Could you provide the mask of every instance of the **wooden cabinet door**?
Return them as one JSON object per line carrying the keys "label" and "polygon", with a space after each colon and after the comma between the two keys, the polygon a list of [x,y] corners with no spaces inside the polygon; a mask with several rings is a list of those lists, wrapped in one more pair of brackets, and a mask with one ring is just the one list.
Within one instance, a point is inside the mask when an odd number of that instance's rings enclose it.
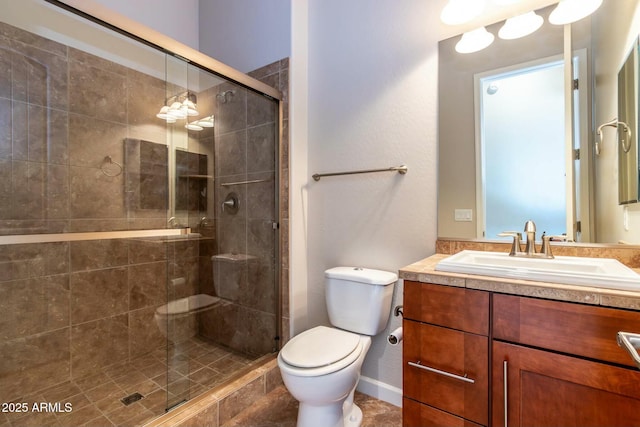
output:
{"label": "wooden cabinet door", "polygon": [[572,426],[578,427],[603,426],[640,426],[640,371],[516,345],[493,341],[492,372],[492,425],[496,427],[505,426],[505,361],[506,363],[506,419],[508,427],[525,426],[549,427]]}
{"label": "wooden cabinet door", "polygon": [[403,362],[403,392],[406,397],[462,418],[484,425],[488,424],[488,364],[488,337],[417,322],[405,319],[403,323],[404,333]]}

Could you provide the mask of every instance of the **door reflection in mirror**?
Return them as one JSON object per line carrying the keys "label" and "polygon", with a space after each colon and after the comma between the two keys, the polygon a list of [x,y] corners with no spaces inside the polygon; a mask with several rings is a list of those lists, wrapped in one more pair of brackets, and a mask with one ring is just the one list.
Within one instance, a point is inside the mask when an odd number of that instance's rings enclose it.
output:
{"label": "door reflection in mirror", "polygon": [[533,64],[529,63],[506,69],[494,70],[476,75],[477,176],[478,236],[494,238],[501,232],[509,230],[521,231],[522,224],[534,217],[541,230],[558,236],[566,232],[567,205],[565,184],[566,168],[565,164],[564,89],[564,65],[561,58],[552,58]]}

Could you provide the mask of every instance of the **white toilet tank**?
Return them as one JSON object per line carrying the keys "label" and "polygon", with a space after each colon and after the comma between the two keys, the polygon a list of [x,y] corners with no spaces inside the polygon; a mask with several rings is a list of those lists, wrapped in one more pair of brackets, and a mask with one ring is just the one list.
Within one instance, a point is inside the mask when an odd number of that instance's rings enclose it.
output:
{"label": "white toilet tank", "polygon": [[386,327],[390,314],[394,285],[398,278],[395,273],[384,271],[355,267],[336,267],[325,271],[326,301],[330,321],[333,326],[356,333],[373,336],[379,333]]}

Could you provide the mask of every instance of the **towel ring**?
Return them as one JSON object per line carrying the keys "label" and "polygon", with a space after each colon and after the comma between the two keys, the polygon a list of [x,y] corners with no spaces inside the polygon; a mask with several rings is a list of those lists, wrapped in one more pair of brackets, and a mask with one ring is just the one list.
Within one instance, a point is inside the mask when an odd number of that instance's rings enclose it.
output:
{"label": "towel ring", "polygon": [[[114,161],[111,156],[106,156],[103,161],[100,167],[101,170],[103,174],[109,177],[116,177],[122,174],[123,170],[123,169],[122,165],[117,162]],[[114,172],[109,172],[109,170],[105,166],[109,164],[115,165],[118,169]]]}

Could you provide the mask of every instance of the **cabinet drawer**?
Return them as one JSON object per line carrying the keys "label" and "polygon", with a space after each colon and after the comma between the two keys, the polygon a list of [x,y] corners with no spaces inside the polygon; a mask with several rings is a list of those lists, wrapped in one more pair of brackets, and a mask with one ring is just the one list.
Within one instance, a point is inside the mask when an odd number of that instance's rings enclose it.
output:
{"label": "cabinet drawer", "polygon": [[487,292],[455,287],[410,281],[404,281],[404,317],[410,319],[442,326],[482,335],[488,335],[489,323],[489,293]]}
{"label": "cabinet drawer", "polygon": [[487,425],[488,417],[488,337],[408,320],[403,321],[404,336],[403,359],[403,386],[404,396],[483,425]]}
{"label": "cabinet drawer", "polygon": [[617,345],[616,336],[618,331],[640,333],[640,313],[624,310],[514,296],[493,294],[493,313],[492,317],[494,338],[599,360],[633,366],[633,361],[626,351]]}
{"label": "cabinet drawer", "polygon": [[403,415],[403,427],[481,427],[480,425],[448,413],[403,397],[402,417]]}

